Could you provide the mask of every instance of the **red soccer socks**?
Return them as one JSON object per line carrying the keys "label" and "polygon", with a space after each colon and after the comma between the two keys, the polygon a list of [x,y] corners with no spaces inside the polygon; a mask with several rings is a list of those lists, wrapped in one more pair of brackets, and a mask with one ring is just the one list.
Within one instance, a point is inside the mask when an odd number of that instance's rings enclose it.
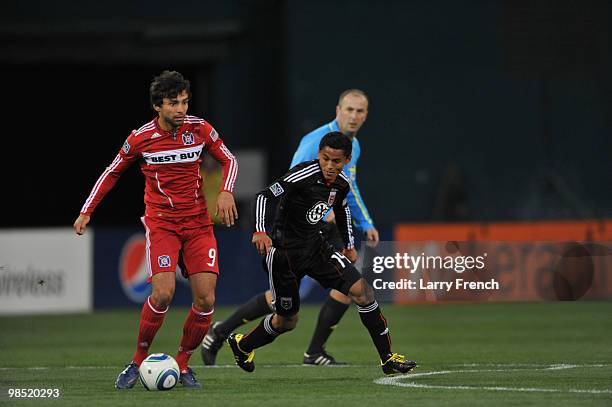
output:
{"label": "red soccer socks", "polygon": [[150,300],[149,296],[143,305],[141,315],[137,345],[137,349],[132,359],[136,364],[140,365],[144,359],[148,356],[148,351],[157,332],[163,323],[168,308],[162,311],[155,309]]}
{"label": "red soccer socks", "polygon": [[193,353],[199,346],[207,332],[209,328],[214,310],[207,312],[198,311],[193,305],[184,323],[183,334],[178,352],[176,356],[176,360],[182,373],[186,371],[188,367],[188,363],[189,359]]}

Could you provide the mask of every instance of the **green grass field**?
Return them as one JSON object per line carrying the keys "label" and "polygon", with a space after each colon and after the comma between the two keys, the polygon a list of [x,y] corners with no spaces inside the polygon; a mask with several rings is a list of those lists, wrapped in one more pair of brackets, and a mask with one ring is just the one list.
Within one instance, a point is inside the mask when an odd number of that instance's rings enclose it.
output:
{"label": "green grass field", "polygon": [[[139,309],[66,316],[0,317],[0,405],[62,405],[155,406],[178,405],[182,402],[195,406],[276,405],[290,406],[311,405],[411,405],[420,406],[461,405],[612,405],[612,302],[553,302],[549,303],[446,304],[405,306],[384,306],[383,311],[389,322],[395,350],[419,362],[419,368],[411,375],[384,378],[368,335],[360,323],[356,310],[351,308],[328,344],[328,349],[336,358],[351,363],[346,367],[301,367],[302,354],[310,338],[318,307],[303,307],[299,328],[256,352],[256,372],[249,374],[235,367],[227,346],[220,351],[217,368],[203,368],[199,351],[192,357],[192,366],[205,388],[201,390],[186,390],[178,386],[170,392],[147,392],[139,382],[130,392],[114,390],[115,378],[132,356]],[[170,312],[152,347],[152,352],[175,354],[187,309],[173,308]],[[61,388],[63,393],[60,400],[16,400],[7,398],[6,390],[12,388]],[[221,318],[231,312],[231,308],[220,308],[215,317]]]}

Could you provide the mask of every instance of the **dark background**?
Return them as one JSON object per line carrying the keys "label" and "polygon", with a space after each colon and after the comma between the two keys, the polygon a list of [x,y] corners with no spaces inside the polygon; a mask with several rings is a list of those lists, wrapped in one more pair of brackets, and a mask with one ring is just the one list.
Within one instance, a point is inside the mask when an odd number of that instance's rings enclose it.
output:
{"label": "dark background", "polygon": [[[378,226],[387,226],[404,221],[469,221],[602,218],[612,216],[610,12],[610,2],[557,0],[421,1],[206,1],[112,1],[100,2],[63,1],[55,2],[31,1],[7,2],[0,18],[0,69],[3,80],[2,216],[0,226],[70,226],[98,176],[111,161],[129,133],[154,117],[148,101],[148,86],[153,76],[165,69],[177,69],[191,80],[194,97],[190,112],[208,119],[217,129],[231,149],[259,149],[267,154],[268,178],[284,173],[303,134],[334,118],[338,93],[351,86],[365,90],[370,98],[370,116],[359,134],[362,150],[358,176],[362,194]],[[128,171],[94,214],[96,226],[139,226],[144,184],[136,165]]]}

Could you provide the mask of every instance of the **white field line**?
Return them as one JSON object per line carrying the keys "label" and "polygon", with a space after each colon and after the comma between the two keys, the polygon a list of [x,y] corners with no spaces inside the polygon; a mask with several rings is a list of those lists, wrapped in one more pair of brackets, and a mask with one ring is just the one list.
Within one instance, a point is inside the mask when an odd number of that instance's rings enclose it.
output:
{"label": "white field line", "polygon": [[[541,365],[532,365],[521,368],[514,368],[517,364],[512,364],[503,369],[476,369],[464,370],[466,369],[436,371],[430,372],[409,374],[404,376],[395,375],[397,376],[384,377],[374,380],[375,384],[412,388],[435,389],[460,390],[477,390],[500,391],[531,392],[560,393],[577,393],[600,394],[612,394],[612,389],[555,389],[531,387],[526,388],[524,387],[474,386],[456,385],[452,386],[423,384],[412,381],[404,381],[426,376],[443,375],[462,373],[499,372],[509,372],[514,371],[537,370],[546,371],[579,368],[607,367],[607,364],[586,364],[582,365],[574,364],[563,364],[549,365],[545,367]],[[502,365],[492,365],[497,367]]]}
{"label": "white field line", "polygon": [[[67,369],[80,370],[105,369],[117,369],[120,371],[123,366],[119,365],[115,365],[113,366],[38,366],[16,367],[0,367],[0,371],[31,370]],[[338,365],[328,365],[320,366],[297,364],[288,364],[284,365],[280,364],[271,364],[267,365],[258,363],[257,368],[301,368],[303,367],[308,368],[312,367],[335,368],[366,367],[376,366],[374,365],[360,365],[356,364]],[[191,367],[208,369],[239,368],[234,364],[207,366],[194,364],[190,364]]]}
{"label": "white field line", "polygon": [[453,364],[447,366],[452,367],[461,367],[465,368],[474,367],[486,367],[513,368],[540,368],[544,367],[548,370],[555,370],[567,368],[566,366],[577,367],[606,367],[610,364],[597,362],[590,364],[581,364],[577,365],[573,364],[568,364],[530,363],[509,363],[505,364],[483,363],[475,363]]}

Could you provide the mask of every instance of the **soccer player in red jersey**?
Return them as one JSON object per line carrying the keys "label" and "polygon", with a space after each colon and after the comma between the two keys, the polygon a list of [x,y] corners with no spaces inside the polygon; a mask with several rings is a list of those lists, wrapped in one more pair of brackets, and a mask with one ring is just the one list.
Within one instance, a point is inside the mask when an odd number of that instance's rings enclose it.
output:
{"label": "soccer player in red jersey", "polygon": [[98,179],[74,224],[76,234],[83,234],[94,210],[105,195],[111,190],[122,173],[133,163],[138,160],[145,179],[145,214],[141,219],[146,232],[146,261],[152,286],[152,293],[142,307],[136,351],[131,362],[117,378],[116,385],[118,389],[131,389],[137,380],[139,366],[148,355],[149,347],[162,324],[175,290],[175,271],[177,264],[191,283],[193,304],[184,323],[183,334],[176,357],[180,370],[180,382],[186,387],[201,388],[188,364],[189,357],[201,342],[209,327],[214,309],[216,284],[218,273],[218,258],[216,242],[205,198],[201,191],[202,179],[200,173],[201,156],[204,151],[211,155],[221,164],[223,172],[222,190],[217,197],[216,212],[227,226],[233,225],[238,216],[232,192],[237,174],[237,161],[212,126],[201,118],[187,115],[190,97],[190,84],[179,72],[165,71],[153,80],[150,87],[151,104],[158,116],[130,134],[115,158]]}

